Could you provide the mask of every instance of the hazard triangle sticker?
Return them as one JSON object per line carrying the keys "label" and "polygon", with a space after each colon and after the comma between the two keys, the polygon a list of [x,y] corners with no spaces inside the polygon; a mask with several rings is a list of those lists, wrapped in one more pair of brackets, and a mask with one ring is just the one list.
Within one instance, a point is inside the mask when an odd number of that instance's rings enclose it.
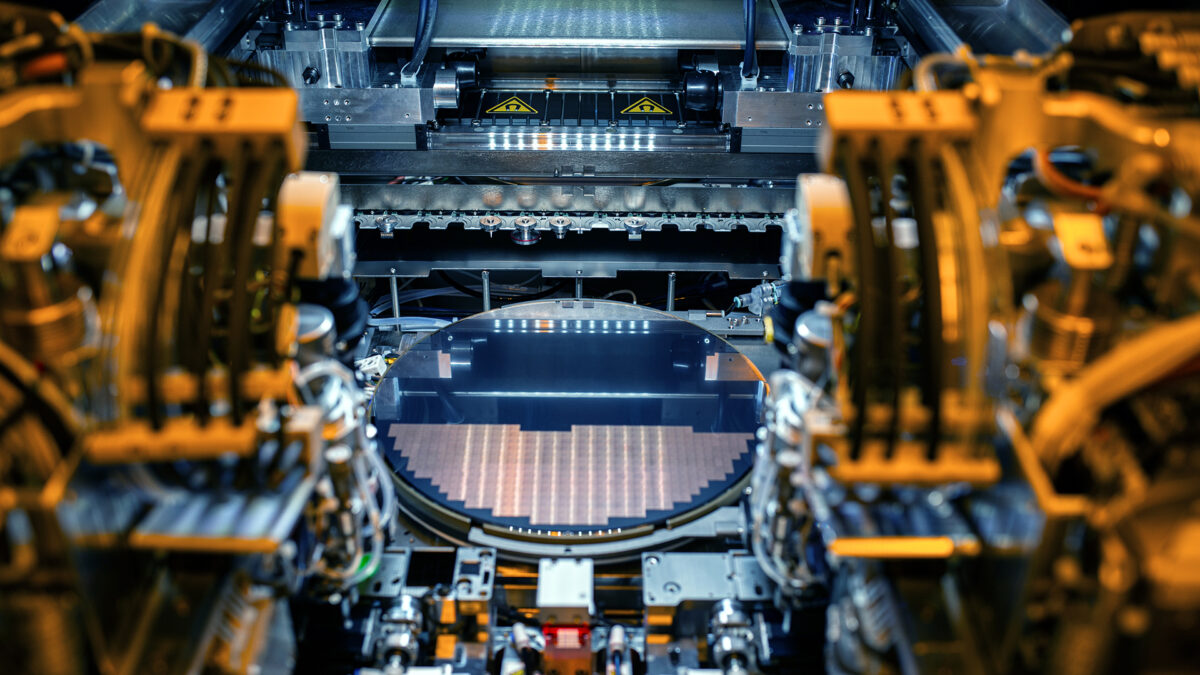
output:
{"label": "hazard triangle sticker", "polygon": [[486,114],[536,114],[538,111],[521,99],[514,95],[498,103],[487,110]]}
{"label": "hazard triangle sticker", "polygon": [[661,104],[647,97],[643,97],[620,112],[623,114],[662,114],[669,115],[673,113]]}

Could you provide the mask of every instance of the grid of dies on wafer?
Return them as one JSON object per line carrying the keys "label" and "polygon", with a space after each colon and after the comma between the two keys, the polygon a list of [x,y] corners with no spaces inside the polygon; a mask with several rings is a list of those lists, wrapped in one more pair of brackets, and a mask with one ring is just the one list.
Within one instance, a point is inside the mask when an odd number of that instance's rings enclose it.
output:
{"label": "grid of dies on wafer", "polygon": [[615,518],[645,518],[649,511],[663,511],[696,498],[705,487],[728,478],[737,459],[748,451],[746,433],[698,433],[684,426],[573,425],[570,431],[521,431],[518,425],[462,424],[392,424],[389,429],[396,450],[407,460],[407,470],[416,478],[429,480],[450,501],[463,503],[466,508],[488,510],[497,517],[527,518],[532,525],[603,526]]}

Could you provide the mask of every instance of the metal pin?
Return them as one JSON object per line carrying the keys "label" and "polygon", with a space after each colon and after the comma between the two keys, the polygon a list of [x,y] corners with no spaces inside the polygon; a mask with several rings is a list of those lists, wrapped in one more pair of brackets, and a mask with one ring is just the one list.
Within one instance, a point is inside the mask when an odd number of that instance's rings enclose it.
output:
{"label": "metal pin", "polygon": [[582,278],[580,275],[581,273],[577,272],[577,276],[575,282],[575,299],[578,300],[582,299]]}
{"label": "metal pin", "polygon": [[668,276],[668,283],[667,298],[666,311],[670,312],[675,310],[675,305],[676,272],[670,272]]}
{"label": "metal pin", "polygon": [[[398,296],[398,292],[397,277],[393,275],[389,277],[389,284],[392,307],[392,314],[394,319],[400,319],[400,310]],[[398,333],[401,329],[400,322],[396,321],[396,329]]]}
{"label": "metal pin", "polygon": [[483,310],[488,312],[491,308],[490,287],[490,272],[486,270],[481,272],[482,284],[482,290]]}
{"label": "metal pin", "polygon": [[481,116],[483,112],[483,108],[484,100],[488,92],[486,88],[480,90],[480,95],[476,111],[472,122],[473,126],[479,126],[481,123]]}

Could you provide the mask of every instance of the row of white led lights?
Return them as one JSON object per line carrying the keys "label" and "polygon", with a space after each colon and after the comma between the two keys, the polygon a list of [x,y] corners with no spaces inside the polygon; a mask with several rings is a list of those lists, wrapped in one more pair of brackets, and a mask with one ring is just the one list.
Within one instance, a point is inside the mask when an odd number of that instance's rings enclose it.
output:
{"label": "row of white led lights", "polygon": [[655,149],[655,133],[651,131],[634,130],[630,132],[624,131],[615,132],[577,131],[573,134],[569,132],[549,132],[506,129],[502,132],[492,131],[488,132],[489,150],[532,149],[550,150],[559,149],[635,151],[651,151]]}
{"label": "row of white led lights", "polygon": [[493,319],[493,333],[557,333],[646,334],[650,334],[650,321],[622,320],[561,320]]}

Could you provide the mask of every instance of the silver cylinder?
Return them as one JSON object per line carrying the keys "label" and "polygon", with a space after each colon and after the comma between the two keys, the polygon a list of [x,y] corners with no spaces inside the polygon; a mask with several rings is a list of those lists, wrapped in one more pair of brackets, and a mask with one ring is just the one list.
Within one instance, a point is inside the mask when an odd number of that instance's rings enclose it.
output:
{"label": "silver cylinder", "polygon": [[[389,276],[389,289],[392,306],[392,314],[393,318],[398,320],[400,317],[400,313],[397,278],[394,276]],[[396,321],[396,330],[399,331],[401,330],[400,322]]]}
{"label": "silver cylinder", "polygon": [[433,86],[433,104],[435,108],[442,108],[453,109],[459,107],[459,96],[460,92],[458,84],[457,70],[444,68],[436,71]]}

